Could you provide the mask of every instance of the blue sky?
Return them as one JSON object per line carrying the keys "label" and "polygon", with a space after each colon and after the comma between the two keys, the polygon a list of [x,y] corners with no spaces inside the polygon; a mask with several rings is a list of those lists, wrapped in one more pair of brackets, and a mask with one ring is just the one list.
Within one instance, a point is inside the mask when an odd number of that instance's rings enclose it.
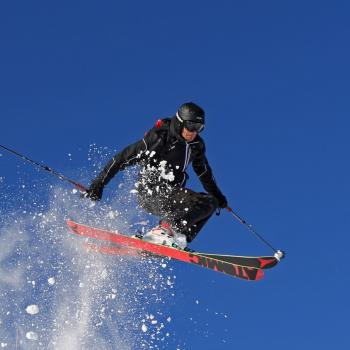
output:
{"label": "blue sky", "polygon": [[[103,163],[109,155],[142,137],[158,118],[172,115],[182,102],[195,101],[207,111],[207,125],[203,135],[207,145],[207,153],[218,183],[234,208],[276,246],[287,251],[287,258],[276,268],[267,272],[265,280],[255,284],[237,280],[199,268],[173,263],[177,278],[177,294],[172,311],[174,331],[182,349],[248,349],[281,346],[285,349],[344,349],[350,346],[348,327],[348,302],[349,277],[347,266],[349,240],[349,134],[350,28],[348,17],[350,6],[346,1],[252,1],[248,2],[228,1],[197,1],[101,2],[93,1],[31,2],[2,2],[0,6],[0,88],[1,144],[11,147],[51,166],[87,184],[93,177],[93,168],[88,160],[90,145],[106,150],[101,160],[96,154],[95,161]],[[214,217],[192,245],[195,250],[248,255],[270,253],[225,212],[219,217]],[[42,183],[37,195],[44,203],[55,180],[1,151],[0,170],[2,196],[18,196],[19,184]],[[108,186],[111,193],[124,178],[121,174]],[[201,190],[193,174],[189,186]]]}

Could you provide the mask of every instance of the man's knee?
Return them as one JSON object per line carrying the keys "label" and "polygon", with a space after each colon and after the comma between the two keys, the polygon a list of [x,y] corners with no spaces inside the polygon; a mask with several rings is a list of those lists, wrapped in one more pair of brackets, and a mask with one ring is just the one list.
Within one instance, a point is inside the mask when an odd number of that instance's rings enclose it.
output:
{"label": "man's knee", "polygon": [[204,206],[208,216],[210,216],[217,210],[218,206],[219,205],[217,200],[213,195],[209,194],[203,194],[203,202],[206,204],[202,206]]}

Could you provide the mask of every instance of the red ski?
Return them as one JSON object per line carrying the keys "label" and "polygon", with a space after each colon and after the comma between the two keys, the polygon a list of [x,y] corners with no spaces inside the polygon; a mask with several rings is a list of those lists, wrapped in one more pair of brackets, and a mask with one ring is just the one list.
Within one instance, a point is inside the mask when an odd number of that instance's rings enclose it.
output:
{"label": "red ski", "polygon": [[[259,269],[266,269],[271,268],[276,265],[279,261],[276,257],[270,256],[263,256],[259,257],[245,256],[227,255],[204,253],[198,253],[194,252],[191,254],[195,254],[199,256],[206,257],[220,261],[224,261],[228,263],[242,266],[247,267],[251,267]],[[86,250],[89,250],[106,254],[115,255],[146,255],[146,251],[137,251],[133,248],[127,248],[114,245],[112,246],[108,245],[95,244],[89,243],[85,243]],[[148,251],[148,255],[150,254]]]}
{"label": "red ski", "polygon": [[[232,256],[213,254],[208,254],[193,252],[189,252],[163,245],[159,245],[145,241],[141,239],[92,227],[77,223],[71,220],[67,220],[67,224],[73,233],[85,237],[97,240],[97,242],[92,243],[86,243],[87,248],[96,251],[107,254],[128,255],[152,255],[166,257],[185,262],[191,263],[233,276],[239,278],[247,280],[259,280],[263,278],[264,272],[260,269],[278,263],[273,260],[264,260],[265,258],[274,259],[274,257],[262,257],[262,266],[259,268],[246,266],[231,262],[236,258]],[[96,244],[102,241],[112,243],[112,246],[107,246]],[[240,259],[249,258],[249,257],[235,257]]]}

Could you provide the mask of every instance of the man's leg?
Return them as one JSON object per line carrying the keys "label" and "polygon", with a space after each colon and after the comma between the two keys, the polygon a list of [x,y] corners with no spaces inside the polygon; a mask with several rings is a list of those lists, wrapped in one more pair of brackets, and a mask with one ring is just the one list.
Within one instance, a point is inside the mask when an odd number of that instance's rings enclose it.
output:
{"label": "man's leg", "polygon": [[212,195],[204,193],[198,193],[186,188],[175,188],[166,200],[164,204],[164,219],[168,221],[174,228],[178,232],[186,235],[188,242],[191,242],[199,232],[218,207],[218,202]]}

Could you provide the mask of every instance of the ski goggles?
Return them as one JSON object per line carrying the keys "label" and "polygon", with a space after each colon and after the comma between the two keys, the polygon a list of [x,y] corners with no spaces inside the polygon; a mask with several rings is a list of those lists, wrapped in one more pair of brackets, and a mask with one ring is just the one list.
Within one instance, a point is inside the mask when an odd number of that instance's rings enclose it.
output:
{"label": "ski goggles", "polygon": [[204,128],[204,124],[195,122],[189,121],[184,120],[183,122],[183,126],[189,131],[191,132],[195,132],[200,133]]}

